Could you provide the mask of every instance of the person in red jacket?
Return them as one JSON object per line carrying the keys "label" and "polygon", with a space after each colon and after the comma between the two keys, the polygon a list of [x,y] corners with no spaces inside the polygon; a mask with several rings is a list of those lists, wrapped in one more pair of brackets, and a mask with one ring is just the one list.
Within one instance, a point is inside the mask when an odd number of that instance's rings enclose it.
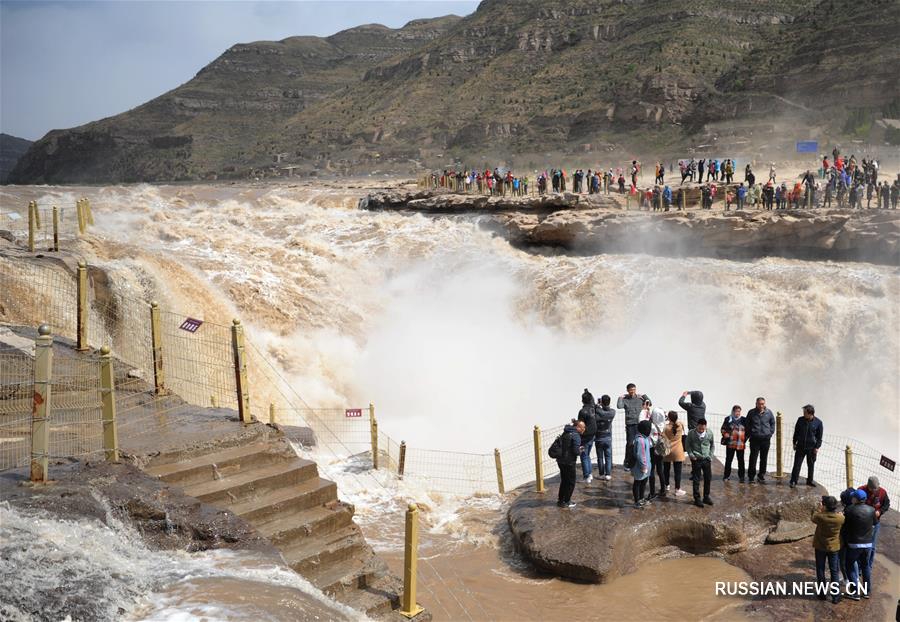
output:
{"label": "person in red jacket", "polygon": [[874,562],[877,538],[880,527],[880,517],[890,509],[890,501],[885,489],[880,486],[880,482],[876,476],[870,476],[866,485],[860,487],[859,489],[867,494],[866,504],[875,508],[875,522],[873,536],[872,549],[868,561],[870,572]]}

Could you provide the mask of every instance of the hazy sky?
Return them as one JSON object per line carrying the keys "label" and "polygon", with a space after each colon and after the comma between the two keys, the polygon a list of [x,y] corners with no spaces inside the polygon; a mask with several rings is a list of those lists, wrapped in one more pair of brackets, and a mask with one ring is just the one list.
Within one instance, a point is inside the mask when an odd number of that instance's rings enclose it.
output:
{"label": "hazy sky", "polygon": [[412,19],[450,14],[464,15],[476,10],[477,1],[288,1],[178,1],[172,0],[95,2],[71,1],[0,1],[0,131],[35,141],[51,129],[72,127],[130,109],[191,79],[200,69],[235,43],[262,40],[277,40],[296,35],[326,36],[349,27],[375,22],[397,28]]}

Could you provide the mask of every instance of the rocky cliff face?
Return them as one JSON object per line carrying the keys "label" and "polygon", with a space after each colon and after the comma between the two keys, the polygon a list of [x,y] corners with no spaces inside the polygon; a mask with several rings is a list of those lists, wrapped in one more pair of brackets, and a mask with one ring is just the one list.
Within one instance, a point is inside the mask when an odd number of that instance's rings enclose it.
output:
{"label": "rocky cliff face", "polygon": [[38,143],[14,174],[17,182],[193,178],[205,175],[246,175],[251,168],[271,167],[276,153],[302,166],[324,170],[409,170],[419,165],[441,166],[456,158],[474,164],[517,156],[522,163],[546,161],[552,154],[619,149],[633,152],[679,150],[696,140],[721,139],[717,145],[734,151],[748,136],[782,150],[798,139],[860,135],[875,117],[900,107],[900,78],[894,69],[900,58],[893,33],[900,27],[900,5],[894,0],[863,0],[846,5],[833,0],[671,0],[666,3],[632,0],[486,0],[469,17],[418,21],[395,31],[379,26],[363,26],[323,39],[300,37],[274,42],[234,46],[185,85],[131,112],[66,132],[53,132]]}
{"label": "rocky cliff face", "polygon": [[52,130],[25,155],[11,176],[12,183],[48,183],[100,181],[121,182],[195,179],[244,175],[255,167],[286,166],[301,160],[315,160],[315,156],[301,151],[303,142],[279,142],[275,138],[288,118],[359,80],[366,70],[387,59],[411,51],[440,36],[460,18],[449,16],[430,20],[416,20],[397,30],[378,25],[360,26],[326,38],[294,37],[279,41],[236,44],[203,69],[189,82],[143,105],[122,114],[68,130]]}
{"label": "rocky cliff face", "polygon": [[6,183],[9,174],[15,166],[20,157],[26,153],[32,144],[31,141],[6,134],[0,134],[0,183]]}
{"label": "rocky cliff face", "polygon": [[490,216],[480,222],[521,248],[552,247],[580,253],[642,253],[666,256],[705,256],[734,259],[773,256],[790,258],[861,261],[893,265],[900,262],[900,212],[893,210],[748,210],[732,211],[688,209],[666,212],[628,211],[614,196],[566,194],[523,197],[491,197],[443,193],[389,191],[370,195],[360,201],[359,209],[407,211],[435,214],[478,214]]}

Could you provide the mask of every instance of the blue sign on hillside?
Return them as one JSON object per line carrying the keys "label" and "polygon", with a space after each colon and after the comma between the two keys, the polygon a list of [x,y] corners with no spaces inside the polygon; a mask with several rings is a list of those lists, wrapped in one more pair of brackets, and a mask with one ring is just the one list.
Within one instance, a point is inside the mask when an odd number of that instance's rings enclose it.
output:
{"label": "blue sign on hillside", "polygon": [[799,153],[818,153],[818,145],[817,141],[798,141],[796,144],[796,151]]}

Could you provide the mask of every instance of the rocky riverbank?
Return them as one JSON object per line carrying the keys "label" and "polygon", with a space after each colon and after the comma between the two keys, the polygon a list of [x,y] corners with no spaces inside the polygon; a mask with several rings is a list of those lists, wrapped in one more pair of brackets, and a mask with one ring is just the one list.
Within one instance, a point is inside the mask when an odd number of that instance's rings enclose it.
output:
{"label": "rocky riverbank", "polygon": [[[748,484],[721,481],[722,464],[713,462],[713,507],[697,508],[690,503],[690,496],[660,498],[643,509],[631,508],[631,478],[616,471],[612,482],[598,481],[590,485],[578,485],[574,497],[577,508],[561,510],[555,506],[558,479],[544,493],[523,490],[509,508],[507,518],[517,548],[536,568],[551,574],[582,582],[605,583],[662,559],[704,554],[719,557],[745,570],[755,581],[806,582],[815,578],[810,536],[815,530],[809,516],[825,492],[822,487],[789,489],[787,482],[770,479],[768,485]],[[824,618],[852,621],[869,615],[883,620],[877,608],[892,612],[897,600],[890,583],[896,580],[888,566],[876,566],[873,580],[877,591],[871,600],[834,606],[811,597],[765,597],[749,600],[747,610],[777,619]],[[893,561],[897,557],[895,521],[884,525],[890,533],[879,541],[879,554]],[[715,585],[697,585],[697,589],[715,589]]]}
{"label": "rocky riverbank", "polygon": [[522,249],[557,248],[572,252],[591,254],[614,253],[641,253],[666,256],[703,256],[734,259],[748,259],[772,256],[813,260],[862,261],[892,265],[900,263],[900,210],[785,210],[775,211],[747,210],[735,211],[688,209],[684,211],[654,212],[627,210],[616,196],[565,194],[521,197],[491,197],[440,192],[399,190],[371,194],[359,201],[359,209],[411,212],[445,216],[483,216],[480,222]]}

